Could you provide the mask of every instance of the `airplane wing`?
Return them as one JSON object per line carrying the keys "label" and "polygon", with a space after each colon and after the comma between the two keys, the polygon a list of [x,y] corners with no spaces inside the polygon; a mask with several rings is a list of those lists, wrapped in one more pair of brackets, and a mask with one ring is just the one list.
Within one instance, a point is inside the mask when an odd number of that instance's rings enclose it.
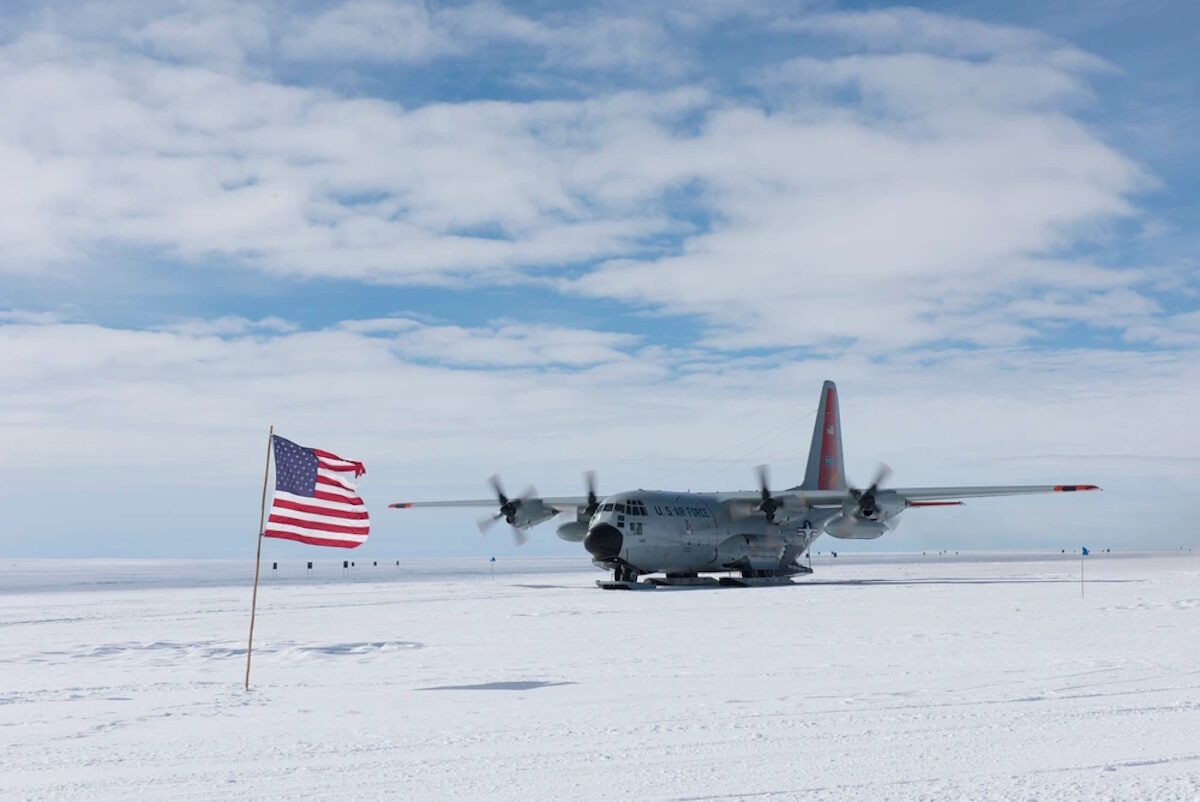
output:
{"label": "airplane wing", "polygon": [[[1069,485],[1030,485],[882,488],[881,493],[892,493],[906,500],[909,506],[938,505],[954,503],[969,498],[996,497],[1061,492],[1099,491],[1099,486],[1088,484]],[[852,498],[848,490],[806,490],[796,487],[775,494],[774,498],[785,506],[794,509],[840,506]],[[722,495],[722,501],[740,505],[760,503],[761,495],[756,490]]]}
{"label": "airplane wing", "polygon": [[[475,507],[494,508],[500,505],[494,497],[486,499],[476,499],[433,501],[399,502],[389,504],[389,508],[401,509],[420,508],[464,508]],[[588,503],[587,496],[565,496],[563,497],[540,497],[539,500],[545,505],[552,507],[585,507]]]}
{"label": "airplane wing", "polygon": [[484,499],[405,502],[398,502],[389,504],[389,508],[401,509],[420,508],[451,508],[474,507],[496,507],[500,505],[495,498]]}
{"label": "airplane wing", "polygon": [[928,487],[922,488],[890,488],[889,490],[913,503],[937,501],[953,501],[968,498],[993,497],[1062,492],[1100,491],[1099,486],[1088,484],[1076,485],[1028,485],[994,486]]}

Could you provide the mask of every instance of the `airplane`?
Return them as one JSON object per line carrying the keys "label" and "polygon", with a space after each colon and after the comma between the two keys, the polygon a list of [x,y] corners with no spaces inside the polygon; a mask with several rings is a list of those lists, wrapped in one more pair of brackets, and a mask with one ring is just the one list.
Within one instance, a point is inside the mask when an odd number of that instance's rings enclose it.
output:
{"label": "airplane", "polygon": [[898,515],[910,508],[956,506],[971,498],[1101,490],[1093,484],[881,488],[892,471],[882,464],[865,490],[848,484],[844,473],[841,422],[836,384],[827,380],[822,386],[804,479],[799,485],[775,493],[770,489],[767,467],[758,466],[759,490],[707,493],[635,490],[621,492],[602,499],[596,493],[594,474],[586,474],[587,496],[540,498],[532,487],[517,498],[506,496],[497,476],[490,479],[496,498],[394,503],[391,508],[497,507],[496,512],[478,521],[481,533],[503,518],[511,527],[517,546],[527,541],[526,530],[560,515],[567,519],[556,528],[560,539],[581,543],[597,567],[613,572],[613,579],[596,581],[601,588],[630,590],[661,586],[793,584],[792,578],[812,571],[798,561],[822,533],[843,540],[875,539],[899,525]]}

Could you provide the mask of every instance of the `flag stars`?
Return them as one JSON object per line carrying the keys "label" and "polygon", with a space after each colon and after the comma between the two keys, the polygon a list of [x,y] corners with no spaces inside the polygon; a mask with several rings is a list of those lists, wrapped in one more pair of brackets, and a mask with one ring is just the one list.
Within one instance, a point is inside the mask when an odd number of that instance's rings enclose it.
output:
{"label": "flag stars", "polygon": [[274,440],[274,448],[276,463],[276,490],[310,497],[315,494],[317,474],[319,459],[311,449],[304,448],[286,439],[275,435]]}

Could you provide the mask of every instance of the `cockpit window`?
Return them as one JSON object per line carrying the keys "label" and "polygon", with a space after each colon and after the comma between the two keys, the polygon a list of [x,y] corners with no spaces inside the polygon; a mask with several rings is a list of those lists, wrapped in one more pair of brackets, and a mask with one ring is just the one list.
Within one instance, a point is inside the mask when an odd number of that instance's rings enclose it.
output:
{"label": "cockpit window", "polygon": [[621,503],[615,503],[615,511],[619,513],[625,513],[625,505]]}
{"label": "cockpit window", "polygon": [[612,511],[614,506],[613,503],[605,503],[603,506],[603,511]]}

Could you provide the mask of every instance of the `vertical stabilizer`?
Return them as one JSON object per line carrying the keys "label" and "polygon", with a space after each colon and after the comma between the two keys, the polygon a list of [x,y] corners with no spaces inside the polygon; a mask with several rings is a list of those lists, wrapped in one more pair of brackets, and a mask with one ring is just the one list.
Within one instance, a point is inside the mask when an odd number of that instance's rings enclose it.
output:
{"label": "vertical stabilizer", "polygon": [[846,488],[843,460],[841,425],[836,385],[827,379],[822,386],[819,405],[816,416],[805,477],[801,488],[809,490],[840,490]]}

